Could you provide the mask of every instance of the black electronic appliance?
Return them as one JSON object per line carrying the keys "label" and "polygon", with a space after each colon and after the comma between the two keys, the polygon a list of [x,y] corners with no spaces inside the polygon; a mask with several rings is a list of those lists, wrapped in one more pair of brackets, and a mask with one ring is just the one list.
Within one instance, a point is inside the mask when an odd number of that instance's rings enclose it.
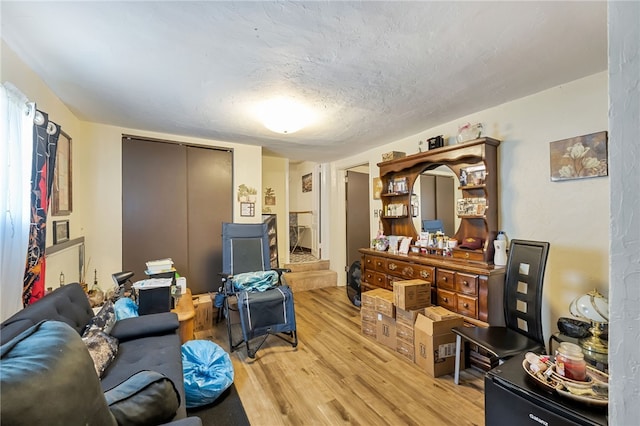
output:
{"label": "black electronic appliance", "polygon": [[485,377],[485,426],[508,425],[536,425],[540,426],[573,425],[608,425],[606,407],[591,407],[578,402],[566,399],[556,394],[545,391],[530,378],[521,366],[525,355],[515,356],[499,366],[489,371]]}

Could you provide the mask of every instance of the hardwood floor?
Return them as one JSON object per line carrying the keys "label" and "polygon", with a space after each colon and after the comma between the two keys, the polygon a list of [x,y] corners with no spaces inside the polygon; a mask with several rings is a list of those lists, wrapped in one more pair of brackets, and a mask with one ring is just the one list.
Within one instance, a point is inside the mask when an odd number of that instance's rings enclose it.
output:
{"label": "hardwood floor", "polygon": [[[484,425],[484,402],[482,373],[469,368],[461,373],[461,386],[455,386],[452,375],[433,378],[392,350],[361,334],[359,309],[353,306],[347,298],[345,287],[331,287],[295,293],[295,304],[299,343],[295,349],[277,337],[271,336],[257,354],[254,360],[247,357],[244,347],[231,354],[235,372],[235,384],[252,425],[331,425],[340,424],[363,425]],[[213,331],[212,339],[228,350],[226,326],[222,321]]]}

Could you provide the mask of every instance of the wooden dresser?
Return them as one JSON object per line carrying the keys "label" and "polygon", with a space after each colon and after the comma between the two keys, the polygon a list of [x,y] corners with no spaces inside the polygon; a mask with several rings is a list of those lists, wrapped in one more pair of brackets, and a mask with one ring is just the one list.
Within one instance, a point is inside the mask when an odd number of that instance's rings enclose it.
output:
{"label": "wooden dresser", "polygon": [[394,281],[414,279],[421,279],[430,283],[432,291],[432,304],[436,304],[463,315],[468,322],[481,326],[492,325],[504,325],[503,302],[504,268],[497,268],[492,265],[476,264],[462,260],[432,256],[394,254],[365,248],[359,250],[362,255],[362,274],[361,283],[363,292],[377,288],[392,290]]}

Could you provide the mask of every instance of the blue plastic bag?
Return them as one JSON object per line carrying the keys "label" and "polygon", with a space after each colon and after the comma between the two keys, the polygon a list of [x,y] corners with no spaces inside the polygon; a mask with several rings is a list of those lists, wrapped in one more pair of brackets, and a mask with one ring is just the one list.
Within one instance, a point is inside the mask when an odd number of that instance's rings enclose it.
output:
{"label": "blue plastic bag", "polygon": [[114,304],[114,309],[116,316],[116,321],[122,320],[122,319],[134,317],[138,317],[138,307],[136,303],[131,299],[127,297],[124,297],[117,300]]}
{"label": "blue plastic bag", "polygon": [[233,383],[234,377],[233,366],[228,353],[214,342],[203,340],[193,340],[182,344],[182,357],[185,395],[187,408],[194,408],[212,403]]}

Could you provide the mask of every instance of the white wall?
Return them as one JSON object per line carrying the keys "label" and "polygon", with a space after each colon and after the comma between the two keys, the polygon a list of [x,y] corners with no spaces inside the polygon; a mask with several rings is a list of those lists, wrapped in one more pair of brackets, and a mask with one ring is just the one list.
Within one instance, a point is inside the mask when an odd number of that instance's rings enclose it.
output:
{"label": "white wall", "polygon": [[[236,192],[240,183],[258,189],[262,188],[262,147],[253,146],[131,129],[84,122],[75,117],[37,75],[31,70],[2,42],[1,81],[11,81],[32,101],[36,101],[38,108],[48,113],[51,120],[59,124],[73,139],[72,155],[73,159],[73,212],[67,217],[48,217],[47,247],[52,244],[52,220],[70,219],[70,239],[85,236],[86,251],[85,255],[89,265],[88,281],[93,282],[93,270],[97,269],[99,285],[106,289],[112,285],[111,274],[122,269],[122,198],[121,139],[123,134],[167,140],[205,146],[233,149],[234,222],[261,222],[263,197],[257,197],[255,217],[241,217]],[[47,260],[46,286],[57,288],[60,270],[68,269],[68,256],[56,255]],[[65,272],[68,282],[73,274]],[[64,260],[64,267],[60,264]]]}
{"label": "white wall", "polygon": [[[394,150],[414,154],[418,152],[418,141],[441,134],[448,138],[454,138],[459,124],[466,122],[483,122],[486,135],[502,140],[499,150],[499,217],[500,227],[511,238],[538,240],[551,242],[551,246],[546,273],[543,311],[545,336],[556,329],[557,317],[569,316],[568,305],[575,296],[597,287],[603,294],[608,295],[608,278],[609,202],[608,177],[559,182],[551,182],[549,171],[549,142],[605,130],[608,126],[607,72],[597,74],[455,120],[417,134],[342,160],[331,163],[332,176],[331,185],[332,197],[330,226],[332,235],[344,235],[344,182],[342,170],[369,161],[371,178],[379,176],[379,170],[376,164],[381,161],[382,153]],[[345,262],[344,239],[333,238],[331,248],[331,267],[338,271]],[[370,229],[372,237],[378,230],[378,221],[373,215],[373,210],[381,208],[381,201],[371,198]]]}
{"label": "white wall", "polygon": [[[310,249],[314,251],[316,247],[317,235],[317,203],[319,183],[316,168],[316,163],[306,162],[303,162],[290,165],[289,184],[289,199],[290,201],[289,212],[311,212],[298,214],[298,225],[307,227],[305,231],[301,231],[299,246]],[[302,192],[302,177],[308,174],[312,174],[312,190],[309,192]]]}
{"label": "white wall", "polygon": [[267,187],[271,188],[275,191],[276,202],[276,206],[263,206],[263,213],[276,214],[277,225],[278,251],[279,266],[283,267],[285,263],[289,263],[289,229],[288,220],[289,204],[288,189],[289,159],[266,156],[262,156],[262,194],[264,202],[264,194]]}
{"label": "white wall", "polygon": [[638,195],[640,191],[640,28],[640,2],[609,2],[608,13],[609,54],[610,142],[610,168],[611,172],[610,187],[611,201],[610,278],[611,288],[609,296],[610,306],[609,344],[610,386],[609,423],[613,425],[630,425],[639,423],[640,409],[638,398],[640,391],[640,354],[638,343],[640,339],[640,207]]}

